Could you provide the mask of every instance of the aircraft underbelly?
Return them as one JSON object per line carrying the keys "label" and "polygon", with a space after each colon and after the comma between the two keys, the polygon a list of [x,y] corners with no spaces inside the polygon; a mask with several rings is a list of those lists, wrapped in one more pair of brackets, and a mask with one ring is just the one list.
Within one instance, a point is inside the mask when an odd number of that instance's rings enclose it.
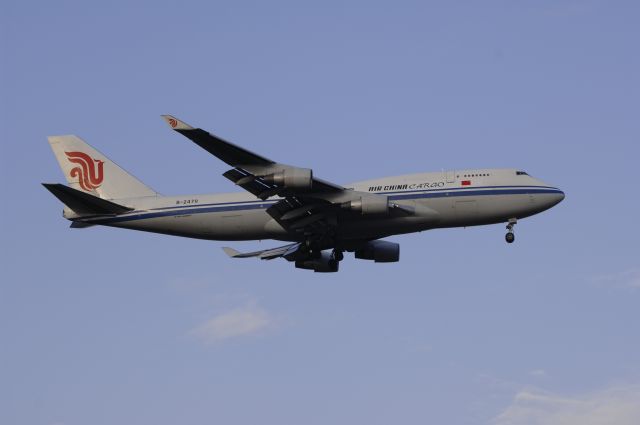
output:
{"label": "aircraft underbelly", "polygon": [[198,232],[208,239],[221,240],[245,240],[268,239],[273,237],[265,229],[265,225],[272,218],[262,209],[255,209],[255,210],[220,212],[198,214]]}
{"label": "aircraft underbelly", "polygon": [[235,241],[236,240],[246,240],[267,239],[274,238],[265,229],[265,225],[271,218],[262,210],[257,209],[246,211],[214,212],[185,214],[136,220],[116,224],[115,226],[144,231],[169,234],[202,239]]}
{"label": "aircraft underbelly", "polygon": [[511,218],[524,218],[542,211],[547,208],[534,194],[508,194],[504,195],[460,196],[422,201],[425,205],[439,212],[443,218],[437,227],[471,226],[504,222]]}
{"label": "aircraft underbelly", "polygon": [[438,222],[439,218],[431,216],[426,217],[420,216],[382,216],[380,217],[370,217],[357,220],[350,220],[341,222],[338,227],[337,233],[341,239],[364,239],[379,238],[395,234],[400,234],[416,232],[434,228]]}

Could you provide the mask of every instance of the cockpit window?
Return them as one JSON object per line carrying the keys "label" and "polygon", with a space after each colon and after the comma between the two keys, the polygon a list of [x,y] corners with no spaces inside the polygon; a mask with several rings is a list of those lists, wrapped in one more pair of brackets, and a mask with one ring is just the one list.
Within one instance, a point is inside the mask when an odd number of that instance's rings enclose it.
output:
{"label": "cockpit window", "polygon": [[516,171],[516,175],[527,175],[529,174],[524,171]]}

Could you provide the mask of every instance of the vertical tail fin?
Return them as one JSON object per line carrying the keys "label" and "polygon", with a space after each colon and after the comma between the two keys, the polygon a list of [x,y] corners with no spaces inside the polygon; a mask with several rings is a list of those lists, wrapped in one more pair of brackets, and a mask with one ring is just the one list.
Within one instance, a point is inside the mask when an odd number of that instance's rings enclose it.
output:
{"label": "vertical tail fin", "polygon": [[75,189],[89,193],[104,199],[118,199],[151,196],[157,196],[157,192],[147,186],[78,137],[74,135],[66,135],[64,136],[49,136],[48,140],[59,164],[70,186]]}

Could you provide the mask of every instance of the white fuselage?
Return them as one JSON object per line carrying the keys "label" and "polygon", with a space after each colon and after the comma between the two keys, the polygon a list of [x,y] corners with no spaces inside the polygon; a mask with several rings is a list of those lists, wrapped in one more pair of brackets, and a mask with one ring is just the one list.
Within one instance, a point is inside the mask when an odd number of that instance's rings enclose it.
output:
{"label": "white fuselage", "polygon": [[[435,228],[469,226],[498,223],[530,216],[550,208],[565,198],[562,191],[515,169],[478,169],[405,175],[358,182],[344,186],[355,191],[388,195],[389,201],[416,210],[415,214],[408,216],[397,215],[360,217],[356,220],[344,219],[338,223],[338,234],[341,239],[373,239],[395,234],[415,232]],[[102,217],[83,220],[89,223],[210,240],[250,240],[273,239],[289,241],[299,240],[299,236],[285,230],[264,210],[275,203],[277,199],[262,201],[247,193],[231,193],[164,197],[160,196],[118,200],[122,204],[135,209],[131,212],[113,217]],[[65,210],[65,217],[75,218],[71,210]]]}

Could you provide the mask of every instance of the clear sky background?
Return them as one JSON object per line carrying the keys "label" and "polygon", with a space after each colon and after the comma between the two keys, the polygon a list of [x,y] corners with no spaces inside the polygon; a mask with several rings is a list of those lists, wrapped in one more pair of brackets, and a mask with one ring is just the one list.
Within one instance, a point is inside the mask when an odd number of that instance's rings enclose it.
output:
{"label": "clear sky background", "polygon": [[[640,424],[640,272],[638,174],[640,131],[640,7],[636,1],[501,1],[331,2],[4,1],[0,15],[0,66],[2,209],[0,308],[0,424],[390,424]],[[516,167],[563,189],[568,197],[556,208],[518,223],[516,244],[504,243],[504,226],[442,230],[389,238],[402,244],[402,260],[395,264],[376,264],[347,258],[340,273],[324,275],[295,269],[285,261],[229,260],[219,248],[229,243],[200,241],[107,228],[69,229],[58,202],[39,183],[65,181],[45,139],[49,135],[76,133],[157,190],[166,194],[223,192],[235,190],[221,175],[228,167],[170,129],[158,117],[167,112],[278,161],[310,167],[322,178],[341,183],[388,175],[470,167]],[[279,243],[232,243],[238,249],[266,248]]]}

